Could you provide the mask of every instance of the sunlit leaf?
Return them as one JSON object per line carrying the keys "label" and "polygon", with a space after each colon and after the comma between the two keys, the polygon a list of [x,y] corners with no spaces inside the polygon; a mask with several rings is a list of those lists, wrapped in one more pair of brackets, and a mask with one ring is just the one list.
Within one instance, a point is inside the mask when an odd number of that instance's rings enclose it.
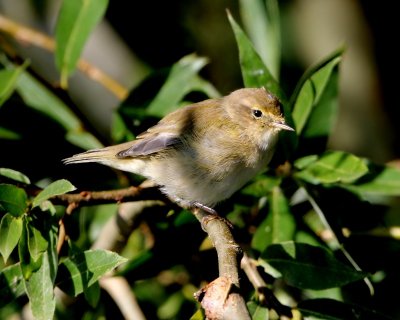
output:
{"label": "sunlit leaf", "polygon": [[295,174],[296,177],[313,184],[328,183],[349,183],[353,182],[364,175],[368,172],[368,168],[364,160],[359,158],[352,154],[340,151],[327,151],[320,156],[316,161],[310,161],[315,159],[308,156],[306,160],[310,160],[306,167],[303,160],[299,160],[303,169]]}
{"label": "sunlit leaf", "polygon": [[269,0],[265,1],[255,0],[239,0],[240,8],[240,14],[246,31],[254,44],[254,46],[265,64],[271,72],[275,79],[279,79],[281,52],[280,12],[279,14],[278,0]]}
{"label": "sunlit leaf", "polygon": [[52,319],[54,314],[55,308],[55,302],[54,289],[53,282],[51,277],[50,266],[47,251],[42,256],[42,263],[39,269],[33,272],[29,279],[25,281],[26,291],[29,298],[31,310],[33,315],[35,319]]}
{"label": "sunlit leaf", "polygon": [[377,166],[374,171],[364,177],[361,181],[351,185],[346,185],[345,187],[352,191],[357,193],[365,198],[372,199],[376,196],[400,196],[400,171],[398,168],[387,166]]}
{"label": "sunlit leaf", "polygon": [[293,216],[290,211],[288,202],[282,191],[279,187],[274,187],[269,199],[269,210],[267,216],[258,228],[252,239],[251,247],[261,252],[269,245],[275,243],[291,240],[293,239],[296,224]]}
{"label": "sunlit leaf", "polygon": [[7,212],[16,217],[21,216],[26,211],[27,207],[27,195],[25,191],[21,188],[8,184],[0,184],[0,206]]}
{"label": "sunlit leaf", "polygon": [[235,36],[239,52],[240,65],[241,67],[243,80],[246,87],[258,87],[256,88],[264,87],[280,99],[284,106],[286,105],[286,98],[278,83],[264,64],[258,53],[257,53],[252,44],[243,31],[233,18],[229,12],[228,17]]}
{"label": "sunlit leaf", "polygon": [[47,250],[48,246],[48,242],[44,236],[43,233],[44,230],[40,230],[30,223],[27,224],[28,247],[31,257],[34,261],[37,261],[43,253]]}
{"label": "sunlit leaf", "polygon": [[15,89],[17,81],[22,71],[27,67],[28,63],[24,63],[22,66],[18,67],[14,67],[7,69],[0,70],[0,108],[7,99],[11,96]]}
{"label": "sunlit leaf", "polygon": [[70,182],[64,179],[61,179],[56,181],[52,183],[43,190],[34,198],[33,203],[33,207],[39,206],[43,201],[45,201],[54,196],[64,194],[68,192],[72,191],[76,189]]}
{"label": "sunlit leaf", "polygon": [[[320,102],[329,82],[335,67],[340,63],[343,50],[337,50],[332,54],[317,65],[309,69],[303,76],[299,82],[291,98],[291,105],[293,109],[292,114],[293,119],[296,128],[296,132],[300,135],[309,120],[310,116],[315,110]],[[323,122],[323,131],[330,130],[330,129],[335,112],[330,104],[331,101],[323,101],[326,102],[319,112],[323,114],[326,119]],[[321,126],[321,124],[315,121],[308,126]],[[330,126],[326,126],[327,122]],[[334,97],[337,97],[337,93]]]}
{"label": "sunlit leaf", "polygon": [[256,197],[261,197],[266,195],[273,190],[273,188],[277,186],[281,183],[281,179],[277,177],[272,176],[262,175],[263,176],[258,176],[254,181],[242,189],[241,191],[243,194],[250,195]]}
{"label": "sunlit leaf", "polygon": [[56,63],[61,73],[61,86],[66,89],[68,76],[74,71],[78,60],[81,54],[89,35],[103,16],[108,5],[108,0],[70,0],[63,1],[58,18],[55,34],[56,44]]}
{"label": "sunlit leaf", "polygon": [[326,249],[322,247],[312,246],[308,244],[297,243],[291,241],[283,243],[270,245],[262,254],[261,258],[278,270],[282,275],[284,280],[289,284],[295,287],[303,289],[311,289],[318,290],[342,286],[346,284],[360,280],[366,277],[367,273],[357,271],[352,267],[346,265],[338,260]]}
{"label": "sunlit leaf", "polygon": [[14,249],[17,245],[21,236],[22,231],[23,227],[22,218],[16,218],[9,214],[5,214],[2,218],[0,224],[0,252],[3,257],[5,264],[9,256]]}
{"label": "sunlit leaf", "polygon": [[[150,104],[147,109],[148,114],[152,116],[162,117],[178,108],[180,102],[184,96],[194,89],[201,91],[206,91],[215,95],[219,93],[215,90],[214,92],[210,92],[210,88],[211,84],[207,82],[202,82],[199,80],[198,73],[208,62],[207,58],[197,56],[193,54],[184,57],[174,64],[166,81],[156,96]],[[202,86],[206,89],[201,90]]]}
{"label": "sunlit leaf", "polygon": [[6,168],[0,168],[0,175],[16,181],[21,182],[26,184],[30,184],[30,180],[27,176],[20,172],[12,169]]}
{"label": "sunlit leaf", "polygon": [[100,279],[103,275],[112,270],[128,260],[113,252],[97,249],[99,250],[88,250],[80,254],[74,255],[66,259],[60,264],[56,282],[62,290],[71,295],[75,296],[83,292],[87,288]]}
{"label": "sunlit leaf", "polygon": [[80,147],[85,150],[100,148],[104,147],[102,143],[96,138],[91,134],[89,132],[81,131],[71,131],[67,133],[65,137],[67,141],[76,146]]}

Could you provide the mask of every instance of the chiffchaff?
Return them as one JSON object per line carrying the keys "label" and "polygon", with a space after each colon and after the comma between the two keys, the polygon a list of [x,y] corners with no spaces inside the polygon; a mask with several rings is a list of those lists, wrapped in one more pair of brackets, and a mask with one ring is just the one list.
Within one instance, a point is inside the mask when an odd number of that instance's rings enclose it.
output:
{"label": "chiffchaff", "polygon": [[262,169],[267,166],[273,155],[280,130],[294,130],[285,124],[279,101],[264,89],[245,88],[237,90],[222,98],[211,99],[186,106],[167,115],[157,124],[138,136],[136,140],[100,149],[91,150],[73,156],[63,161],[68,164],[74,163],[97,162],[118,169],[144,176],[155,182],[170,199],[185,207],[198,207],[214,213],[212,206],[229,197],[251,179]]}

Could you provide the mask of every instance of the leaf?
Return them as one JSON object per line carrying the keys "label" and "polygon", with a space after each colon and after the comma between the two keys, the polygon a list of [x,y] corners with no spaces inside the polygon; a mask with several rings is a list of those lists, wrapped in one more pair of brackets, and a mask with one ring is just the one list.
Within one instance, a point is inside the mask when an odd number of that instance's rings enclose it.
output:
{"label": "leaf", "polygon": [[49,185],[36,196],[33,201],[33,208],[40,205],[43,202],[54,196],[64,194],[71,191],[76,190],[75,186],[74,186],[68,181],[64,179],[62,179],[54,182]]}
{"label": "leaf", "polygon": [[297,308],[301,313],[304,317],[310,317],[313,319],[335,320],[352,319],[363,319],[386,320],[392,319],[376,311],[363,306],[341,302],[336,300],[324,298],[320,298],[316,299],[301,301],[297,306]]}
{"label": "leaf", "polygon": [[282,274],[283,278],[288,284],[301,289],[309,289],[320,290],[335,287],[339,287],[352,282],[360,280],[366,277],[366,273],[357,271],[336,259],[328,250],[322,247],[312,246],[308,244],[297,243],[291,241],[278,244],[270,245],[263,253],[261,257],[263,259]]}
{"label": "leaf", "polygon": [[7,101],[14,91],[16,86],[16,84],[22,71],[27,67],[28,63],[26,61],[22,66],[18,67],[14,67],[7,69],[0,70],[0,107],[5,103],[3,102]]}
{"label": "leaf", "polygon": [[70,0],[63,1],[58,18],[55,33],[56,47],[55,54],[57,66],[61,73],[61,87],[66,88],[69,75],[74,71],[85,44],[91,32],[104,15],[108,5],[108,0]]}
{"label": "leaf", "polygon": [[274,243],[291,240],[293,239],[296,223],[290,211],[288,202],[280,187],[274,187],[272,193],[269,197],[269,211],[267,216],[258,228],[253,237],[251,247],[261,252],[265,250],[266,247]]}
{"label": "leaf", "polygon": [[35,319],[41,319],[45,320],[52,319],[55,311],[55,303],[54,288],[52,279],[51,274],[50,265],[47,251],[42,256],[42,263],[39,269],[33,272],[29,279],[25,281],[26,291],[29,298],[32,313]]}
{"label": "leaf", "polygon": [[256,197],[261,197],[265,196],[273,190],[273,188],[279,186],[281,182],[280,178],[273,176],[269,176],[264,175],[256,177],[252,183],[243,188],[241,192],[246,195],[248,195]]}
{"label": "leaf", "polygon": [[7,129],[3,127],[0,127],[0,139],[16,140],[21,139],[21,135],[17,133]]}
{"label": "leaf", "polygon": [[66,134],[66,140],[72,144],[79,147],[84,149],[84,150],[101,148],[104,147],[103,145],[98,139],[88,132],[82,131],[71,131]]}
{"label": "leaf", "polygon": [[[307,123],[314,108],[316,108],[325,90],[334,69],[340,63],[343,49],[341,49],[336,51],[317,65],[307,70],[299,82],[291,98],[290,103],[293,109],[292,113],[293,121],[294,121],[297,133],[300,135]],[[326,110],[322,110],[329,121],[330,124],[332,115]],[[318,123],[314,123],[311,125],[318,125]]]}
{"label": "leaf", "polygon": [[[198,73],[208,62],[207,58],[197,56],[193,54],[184,57],[174,64],[166,81],[156,96],[147,108],[148,115],[159,117],[162,117],[176,109],[179,103],[183,98],[184,96],[195,88],[200,88],[201,86],[205,86],[208,93],[210,93],[209,86],[212,85],[207,82],[199,83]],[[215,90],[216,91],[212,93],[216,95],[219,93]]]}
{"label": "leaf", "polygon": [[12,169],[6,168],[0,168],[0,175],[1,175],[13,180],[27,184],[30,184],[30,180],[27,176],[20,172]]}
{"label": "leaf", "polygon": [[[286,105],[286,98],[284,93],[275,79],[264,63],[243,31],[228,11],[228,18],[234,33],[238,47],[241,70],[245,87],[257,87],[255,88],[265,87],[268,91],[277,96],[284,106]],[[290,113],[285,112],[285,116]]]}
{"label": "leaf", "polygon": [[275,79],[279,79],[281,51],[280,13],[277,0],[268,0],[264,2],[260,1],[254,1],[243,0],[239,1],[240,9],[240,14],[246,31],[254,44],[254,46],[265,64]]}
{"label": "leaf", "polygon": [[48,242],[47,240],[42,233],[46,232],[44,231],[46,230],[41,230],[31,223],[27,223],[27,233],[28,249],[32,259],[35,261],[39,261],[38,260],[43,253],[47,250],[48,246]]}
{"label": "leaf", "polygon": [[[94,136],[89,133],[84,131],[82,122],[79,119],[69,108],[66,104],[27,72],[23,72],[21,75],[17,85],[17,91],[27,105],[37,111],[41,112],[55,121],[63,127],[67,132],[67,137],[71,143],[73,143],[78,146],[83,146],[91,148],[95,148],[102,145]],[[83,140],[83,142],[75,137],[77,136]],[[76,138],[74,140],[71,136]]]}
{"label": "leaf", "polygon": [[252,301],[251,301],[247,303],[247,306],[251,315],[251,319],[254,320],[268,320],[269,318],[269,309],[266,307],[260,305]]}
{"label": "leaf", "polygon": [[12,215],[7,213],[2,218],[0,224],[0,252],[3,257],[5,263],[7,262],[8,258],[14,249],[17,245],[20,239],[22,233],[23,227],[22,219],[13,217]]}
{"label": "leaf", "polygon": [[0,308],[1,308],[14,300],[25,292],[23,277],[21,271],[20,264],[19,263],[3,268],[0,272]]}
{"label": "leaf", "polygon": [[28,224],[27,219],[23,219],[23,227],[20,240],[18,244],[18,253],[19,255],[21,272],[25,280],[27,280],[31,277],[33,273],[41,267],[42,261],[42,256],[41,254],[37,260],[32,259],[31,255],[29,251],[28,240]]}
{"label": "leaf", "polygon": [[0,204],[3,209],[8,212],[15,217],[18,217],[25,213],[27,206],[27,196],[26,192],[22,189],[13,185],[7,184],[0,184]]}
{"label": "leaf", "polygon": [[354,184],[345,186],[348,189],[361,195],[362,197],[370,199],[372,195],[373,196],[400,196],[400,169],[388,166],[377,166],[374,171],[364,177],[361,181]]}
{"label": "leaf", "polygon": [[105,250],[96,249],[98,250],[89,250],[72,256],[64,260],[60,265],[56,281],[62,290],[71,295],[75,296],[81,293],[101,278],[103,275],[112,270],[128,260],[115,253]]}
{"label": "leaf", "polygon": [[328,183],[349,183],[353,182],[364,175],[368,172],[368,168],[364,161],[352,154],[340,151],[327,151],[320,156],[317,160],[313,161],[316,158],[311,158],[307,157],[310,162],[306,167],[304,164],[304,159],[299,159],[302,163],[303,169],[295,174],[295,177],[313,184]]}

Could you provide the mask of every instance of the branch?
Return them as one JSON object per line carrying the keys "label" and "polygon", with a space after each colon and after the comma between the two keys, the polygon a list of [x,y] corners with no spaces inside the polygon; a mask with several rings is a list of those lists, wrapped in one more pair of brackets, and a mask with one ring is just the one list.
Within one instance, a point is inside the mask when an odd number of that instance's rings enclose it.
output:
{"label": "branch", "polygon": [[[44,34],[22,25],[0,14],[0,31],[9,35],[18,41],[39,47],[48,51],[54,53],[56,45],[54,39]],[[128,90],[123,86],[104,72],[83,59],[78,60],[77,68],[91,79],[99,83],[115,95],[118,99],[123,100],[128,96]]]}
{"label": "branch", "polygon": [[136,187],[132,186],[124,189],[101,191],[83,191],[79,193],[71,193],[58,195],[51,198],[51,201],[55,204],[67,206],[67,213],[71,213],[75,209],[81,206],[128,202],[144,200],[159,200],[168,201],[161,193],[157,187]]}
{"label": "branch", "polygon": [[242,251],[238,244],[235,242],[227,222],[220,217],[211,215],[200,209],[194,209],[193,213],[201,223],[203,228],[207,233],[216,249],[218,257],[219,273],[219,277],[195,294],[195,298],[200,302],[206,314],[206,318],[210,320],[231,319],[251,319],[250,315],[247,309],[246,304],[243,298],[239,293],[239,263]]}

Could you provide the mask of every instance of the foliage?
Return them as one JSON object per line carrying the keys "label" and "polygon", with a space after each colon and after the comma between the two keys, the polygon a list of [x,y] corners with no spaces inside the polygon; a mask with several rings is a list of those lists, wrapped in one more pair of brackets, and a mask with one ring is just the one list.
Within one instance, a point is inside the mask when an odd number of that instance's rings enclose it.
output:
{"label": "foliage", "polygon": [[[386,287],[393,287],[392,281],[397,279],[396,263],[390,257],[400,253],[398,240],[390,238],[390,212],[394,198],[400,196],[400,171],[388,165],[379,165],[353,154],[338,150],[327,150],[327,142],[337,114],[339,68],[344,50],[340,48],[306,71],[291,94],[285,93],[278,80],[280,65],[280,36],[277,1],[269,0],[267,6],[252,7],[252,1],[241,1],[243,12],[259,12],[257,19],[244,21],[252,40],[228,12],[228,19],[237,43],[244,86],[265,87],[281,99],[289,124],[296,128],[296,134],[284,133],[272,166],[217,209],[231,220],[235,226],[237,239],[257,262],[260,271],[277,297],[305,316],[321,319],[386,319],[384,305]],[[28,300],[35,319],[81,317],[114,316],[103,306],[112,304],[111,311],[117,308],[101,291],[97,280],[118,267],[118,274],[128,280],[145,314],[150,318],[170,319],[187,318],[194,313],[193,320],[202,318],[193,299],[193,293],[205,282],[216,277],[216,260],[198,224],[188,212],[171,206],[158,216],[157,210],[147,214],[119,253],[90,248],[100,231],[115,212],[115,206],[103,205],[80,209],[68,215],[65,207],[54,204],[52,197],[76,190],[71,182],[48,175],[36,179],[35,184],[41,184],[41,192],[31,182],[32,178],[12,168],[0,168],[0,253],[4,261],[0,273],[0,318],[21,310]],[[168,76],[155,72],[132,92],[115,113],[112,134],[116,143],[131,138],[148,125],[183,104],[193,92],[205,97],[216,97],[220,94],[211,83],[198,74],[208,59],[191,54],[176,62],[170,69]],[[1,119],[3,110],[14,107],[15,101],[23,105],[23,111],[34,110],[54,122],[62,131],[67,144],[86,149],[102,146],[94,134],[85,129],[83,123],[57,91],[42,84],[28,68],[29,61],[19,65],[3,54],[0,76],[0,138],[4,140],[22,139],[18,131],[11,130]],[[77,1],[65,1],[57,24],[55,56],[64,86],[75,68],[88,34],[104,13],[108,1],[88,1],[89,7],[76,6]],[[243,292],[254,319],[267,319],[268,311],[243,275]],[[68,308],[56,302],[55,286],[76,299]],[[261,20],[270,17],[266,32],[274,32],[264,39],[255,32]],[[111,175],[111,186],[122,186],[136,177]],[[60,251],[60,220],[65,224],[69,240]],[[367,288],[375,287],[375,296],[368,296]],[[253,40],[262,51],[263,59],[252,44]],[[263,62],[271,53],[268,63]]]}

